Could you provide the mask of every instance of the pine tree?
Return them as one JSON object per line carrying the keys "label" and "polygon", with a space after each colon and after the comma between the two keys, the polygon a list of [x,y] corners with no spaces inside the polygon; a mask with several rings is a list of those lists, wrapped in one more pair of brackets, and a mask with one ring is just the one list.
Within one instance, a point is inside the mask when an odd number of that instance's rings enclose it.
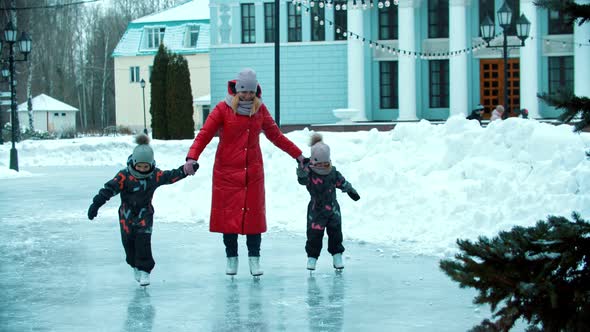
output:
{"label": "pine tree", "polygon": [[187,61],[182,55],[172,54],[170,58],[167,75],[167,82],[168,82],[166,95],[167,107],[167,120],[169,139],[190,139],[194,138],[193,101],[190,80],[190,74]]}
{"label": "pine tree", "polygon": [[151,85],[150,108],[152,133],[153,138],[162,139],[169,139],[169,137],[166,110],[167,106],[166,100],[167,82],[167,73],[170,54],[164,45],[161,44],[155,57],[154,60],[150,81]]}
{"label": "pine tree", "polygon": [[[566,123],[570,123],[579,116],[580,122],[575,123],[575,131],[580,131],[590,125],[590,99],[586,96],[575,96],[573,91],[560,91],[553,94],[544,93],[538,94],[539,98],[549,105],[565,111],[559,116],[559,120]],[[570,18],[569,24],[576,24],[581,25],[590,22],[590,4],[577,4],[571,0],[536,0],[535,5],[552,10],[558,11],[566,17]]]}
{"label": "pine tree", "polygon": [[549,216],[546,222],[541,220],[533,227],[514,227],[510,232],[502,232],[492,239],[480,237],[476,243],[466,240],[457,240],[461,252],[453,259],[445,259],[440,261],[440,268],[463,288],[472,287],[480,291],[473,302],[477,304],[490,304],[494,317],[498,317],[498,321],[485,320],[471,331],[508,331],[518,319],[524,319],[531,325],[529,331],[535,331],[541,324],[543,331],[590,331],[590,224],[574,213],[573,222],[564,217]]}

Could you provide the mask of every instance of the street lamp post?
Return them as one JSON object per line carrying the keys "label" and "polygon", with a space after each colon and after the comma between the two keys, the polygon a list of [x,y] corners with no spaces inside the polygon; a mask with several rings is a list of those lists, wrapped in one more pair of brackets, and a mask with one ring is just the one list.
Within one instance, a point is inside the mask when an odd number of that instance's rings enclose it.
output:
{"label": "street lamp post", "polygon": [[504,68],[503,87],[503,103],[508,113],[510,112],[508,100],[508,48],[519,48],[525,46],[525,40],[529,37],[530,23],[524,14],[520,15],[516,21],[516,28],[517,36],[521,41],[521,45],[508,45],[507,30],[510,27],[512,19],[512,11],[505,1],[497,12],[498,20],[499,25],[502,27],[503,41],[502,45],[490,45],[490,41],[495,38],[495,25],[488,15],[480,25],[480,29],[482,37],[487,44],[487,48],[501,48],[503,53],[503,64]]}
{"label": "street lamp post", "polygon": [[144,125],[144,132],[146,135],[148,134],[146,122],[146,118],[145,101],[145,87],[146,83],[144,79],[141,79],[140,84],[141,88],[142,88],[143,106]]}
{"label": "street lamp post", "polygon": [[[11,122],[12,144],[10,155],[10,168],[18,172],[18,154],[15,145],[17,138],[17,130],[19,129],[17,123],[17,108],[15,83],[15,62],[23,61],[27,61],[28,54],[31,52],[31,39],[26,32],[22,32],[21,37],[17,42],[17,32],[16,28],[10,20],[4,30],[4,40],[8,45],[9,54],[8,57],[8,69],[5,65],[2,69],[2,75],[5,77],[9,76],[10,80],[9,81],[11,97]],[[14,45],[16,42],[20,51],[23,55],[25,59],[15,59],[14,50]]]}

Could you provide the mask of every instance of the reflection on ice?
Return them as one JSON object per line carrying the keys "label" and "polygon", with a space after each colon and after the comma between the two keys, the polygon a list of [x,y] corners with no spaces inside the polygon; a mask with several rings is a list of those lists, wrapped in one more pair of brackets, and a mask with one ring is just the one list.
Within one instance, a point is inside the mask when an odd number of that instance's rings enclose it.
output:
{"label": "reflection on ice", "polygon": [[156,313],[156,309],[152,306],[150,296],[146,287],[140,287],[135,290],[134,295],[130,301],[127,310],[127,316],[122,330],[126,332],[138,331],[147,332],[152,332],[153,324]]}
{"label": "reflection on ice", "polygon": [[321,289],[318,285],[314,275],[309,276],[307,282],[307,297],[306,302],[308,306],[308,315],[309,331],[315,331],[319,330],[324,331],[341,331],[343,327],[344,311],[344,277],[342,273],[336,273],[333,278],[328,295],[324,296]]}

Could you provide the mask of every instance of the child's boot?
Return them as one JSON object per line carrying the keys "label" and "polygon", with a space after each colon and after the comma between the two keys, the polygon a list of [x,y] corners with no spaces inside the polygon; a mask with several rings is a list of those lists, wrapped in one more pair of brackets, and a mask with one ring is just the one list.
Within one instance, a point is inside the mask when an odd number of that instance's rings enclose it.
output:
{"label": "child's boot", "polygon": [[259,263],[260,257],[255,256],[251,256],[250,258],[249,256],[249,262],[250,272],[252,276],[258,276],[263,275],[263,272],[260,268],[260,264]]}
{"label": "child's boot", "polygon": [[138,283],[140,280],[140,272],[135,266],[133,269],[134,274],[134,278]]}
{"label": "child's boot", "polygon": [[310,270],[315,270],[316,268],[317,258],[312,257],[308,257],[307,264],[307,269]]}
{"label": "child's boot", "polygon": [[343,262],[343,258],[341,253],[338,253],[333,255],[333,264],[334,268],[339,270],[344,268]]}
{"label": "child's boot", "polygon": [[140,279],[139,282],[140,286],[146,286],[150,284],[150,274],[147,272],[139,270]]}
{"label": "child's boot", "polygon": [[236,256],[234,257],[227,257],[226,274],[229,275],[235,275],[237,274],[238,266],[238,257]]}

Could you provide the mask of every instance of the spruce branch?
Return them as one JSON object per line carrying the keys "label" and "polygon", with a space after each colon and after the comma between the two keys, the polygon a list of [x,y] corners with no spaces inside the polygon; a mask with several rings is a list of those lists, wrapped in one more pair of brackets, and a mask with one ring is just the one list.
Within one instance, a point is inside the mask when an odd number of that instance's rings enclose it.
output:
{"label": "spruce branch", "polygon": [[559,120],[565,123],[570,123],[579,116],[579,121],[575,123],[575,131],[578,132],[590,125],[590,98],[586,97],[580,97],[576,96],[570,91],[562,91],[554,94],[542,93],[537,96],[549,105],[565,111],[559,116]]}
{"label": "spruce branch", "polygon": [[578,20],[577,24],[581,26],[583,24],[590,21],[590,5],[586,4],[578,4],[571,0],[537,0],[534,2],[536,6],[557,11],[558,11],[571,19],[567,24],[573,24]]}

